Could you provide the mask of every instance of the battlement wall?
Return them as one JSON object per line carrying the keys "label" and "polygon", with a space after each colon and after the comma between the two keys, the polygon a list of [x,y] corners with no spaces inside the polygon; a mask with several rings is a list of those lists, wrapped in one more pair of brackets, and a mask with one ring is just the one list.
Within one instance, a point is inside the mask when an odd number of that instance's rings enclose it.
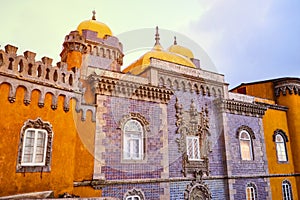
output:
{"label": "battlement wall", "polygon": [[57,66],[52,66],[52,59],[47,57],[43,57],[41,61],[35,61],[36,53],[28,51],[24,52],[24,55],[17,55],[17,50],[18,48],[11,45],[5,45],[5,51],[0,50],[0,74],[6,76],[12,77],[50,86],[64,90],[73,91],[79,91],[78,83],[78,79],[79,75],[77,71],[67,71],[67,63],[61,62],[57,63]]}
{"label": "battlement wall", "polygon": [[10,45],[6,45],[5,50],[0,50],[0,84],[7,84],[11,87],[8,96],[8,101],[11,103],[15,103],[17,90],[19,87],[25,88],[25,93],[23,103],[28,106],[31,103],[32,93],[35,90],[39,91],[38,107],[44,107],[45,96],[50,93],[52,96],[52,101],[51,108],[56,111],[58,98],[60,96],[64,96],[64,108],[65,112],[69,112],[70,99],[76,99],[76,111],[78,112],[82,111],[82,120],[85,120],[86,113],[89,109],[93,114],[93,122],[95,119],[95,106],[86,104],[83,97],[84,90],[79,79],[80,75],[78,69],[74,68],[70,71],[67,70],[67,64],[63,62],[59,62],[56,66],[52,66],[52,58],[44,57],[39,61],[35,61],[36,53],[28,51],[24,52],[24,55],[17,55],[17,47]]}

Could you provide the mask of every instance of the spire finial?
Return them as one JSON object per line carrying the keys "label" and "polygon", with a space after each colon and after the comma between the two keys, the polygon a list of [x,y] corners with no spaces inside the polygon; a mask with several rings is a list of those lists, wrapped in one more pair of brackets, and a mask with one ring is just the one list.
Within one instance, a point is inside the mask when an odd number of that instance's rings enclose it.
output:
{"label": "spire finial", "polygon": [[96,11],[94,9],[92,12],[93,15],[92,20],[96,20],[95,14],[96,16]]}
{"label": "spire finial", "polygon": [[177,45],[176,36],[174,36],[174,45]]}
{"label": "spire finial", "polygon": [[158,30],[158,26],[156,26],[156,30],[155,39],[155,45],[160,45],[159,40],[160,40]]}

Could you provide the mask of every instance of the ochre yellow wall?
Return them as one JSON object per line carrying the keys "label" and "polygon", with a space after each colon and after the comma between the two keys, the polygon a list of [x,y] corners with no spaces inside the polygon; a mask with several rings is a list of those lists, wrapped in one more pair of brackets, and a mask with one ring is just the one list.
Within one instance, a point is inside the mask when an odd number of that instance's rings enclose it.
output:
{"label": "ochre yellow wall", "polygon": [[274,178],[270,178],[271,189],[272,195],[272,199],[275,200],[279,199],[283,199],[282,196],[282,183],[284,180],[288,180],[291,183],[292,187],[293,199],[296,200],[298,199],[297,191],[296,182],[294,177],[272,177]]}
{"label": "ochre yellow wall", "polygon": [[[270,174],[289,174],[294,172],[294,169],[293,160],[290,141],[290,137],[288,128],[286,112],[284,111],[277,110],[273,109],[268,109],[265,113],[265,114],[263,118],[264,136],[265,136],[266,152],[268,161],[269,171]],[[277,160],[276,148],[275,143],[273,140],[273,136],[274,132],[278,129],[279,129],[285,132],[289,140],[286,144],[286,146],[288,157],[288,162],[286,163],[279,163]]]}
{"label": "ochre yellow wall", "polygon": [[[47,94],[45,98],[45,104],[43,108],[38,107],[39,91],[32,91],[31,102],[27,107],[23,102],[25,92],[24,88],[18,87],[16,95],[16,102],[10,103],[7,98],[9,93],[9,85],[3,83],[0,87],[0,118],[1,116],[0,125],[0,178],[1,182],[0,187],[0,196],[12,195],[14,194],[40,191],[53,190],[56,197],[60,194],[67,192],[71,194],[81,195],[89,193],[91,195],[99,196],[101,191],[95,191],[91,188],[73,189],[73,180],[91,179],[93,171],[93,160],[92,156],[82,143],[77,133],[77,128],[72,117],[79,115],[71,109],[69,112],[64,112],[63,107],[64,97],[59,96],[58,101],[58,105],[56,110],[51,110],[51,104],[52,98],[51,94]],[[54,135],[53,140],[52,149],[51,172],[38,172],[16,173],[16,166],[18,150],[18,146],[20,141],[20,131],[24,123],[29,119],[35,120],[39,117],[44,121],[50,122],[52,126]],[[93,122],[88,122],[90,126],[95,126]],[[71,108],[76,102],[71,102]],[[86,119],[90,121],[90,116]]]}
{"label": "ochre yellow wall", "polygon": [[[277,99],[277,103],[281,105],[287,106],[289,108],[287,112],[288,123],[289,131],[291,139],[290,138],[291,148],[294,153],[294,159],[293,157],[294,163],[294,168],[296,173],[300,173],[300,158],[299,154],[300,146],[300,95],[290,94],[288,92],[285,96],[281,94],[280,95]],[[298,188],[299,193],[300,191],[300,177],[296,177],[297,184]]]}
{"label": "ochre yellow wall", "polygon": [[264,82],[260,83],[246,85],[243,85],[233,90],[232,91],[232,92],[237,93],[237,91],[239,88],[246,87],[246,94],[252,96],[254,96],[271,100],[274,100],[273,83],[271,82]]}

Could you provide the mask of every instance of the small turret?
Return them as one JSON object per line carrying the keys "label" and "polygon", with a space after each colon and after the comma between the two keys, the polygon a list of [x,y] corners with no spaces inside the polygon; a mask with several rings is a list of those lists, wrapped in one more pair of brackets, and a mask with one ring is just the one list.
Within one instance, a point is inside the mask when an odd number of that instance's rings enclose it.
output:
{"label": "small turret", "polygon": [[71,31],[70,34],[65,37],[65,40],[63,44],[63,49],[60,55],[61,57],[61,61],[66,62],[68,66],[68,70],[72,70],[74,68],[81,68],[82,60],[82,54],[85,53],[86,49],[86,46],[84,42],[84,38],[80,35],[78,31]]}

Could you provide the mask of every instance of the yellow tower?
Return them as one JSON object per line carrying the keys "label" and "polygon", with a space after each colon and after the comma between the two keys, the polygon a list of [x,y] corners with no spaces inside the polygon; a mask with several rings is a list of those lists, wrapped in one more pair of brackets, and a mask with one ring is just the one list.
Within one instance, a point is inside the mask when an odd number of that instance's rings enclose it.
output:
{"label": "yellow tower", "polygon": [[[300,92],[300,78],[285,78],[283,79],[279,79],[274,82],[275,93],[276,99],[276,103],[288,107],[287,115],[288,121],[288,125],[291,139],[290,140],[292,150],[294,158],[294,168],[296,174],[300,172],[300,157],[298,153],[300,148]],[[300,191],[300,177],[296,176],[297,185],[298,187],[298,191]]]}

